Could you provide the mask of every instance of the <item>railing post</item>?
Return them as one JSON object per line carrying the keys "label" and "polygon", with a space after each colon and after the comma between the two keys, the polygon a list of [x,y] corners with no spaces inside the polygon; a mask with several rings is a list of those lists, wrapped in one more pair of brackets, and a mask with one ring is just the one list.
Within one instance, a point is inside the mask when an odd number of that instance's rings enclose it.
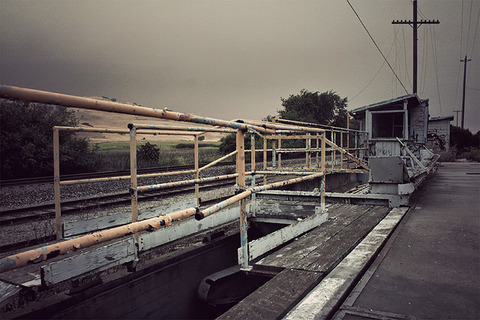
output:
{"label": "railing post", "polygon": [[60,188],[60,164],[59,153],[60,155],[59,148],[59,132],[58,128],[53,127],[53,146],[54,168],[54,194],[55,216],[55,223],[56,239],[59,240],[63,238],[62,227],[61,209]]}
{"label": "railing post", "polygon": [[251,171],[255,172],[256,170],[256,159],[255,142],[255,135],[252,133],[250,137],[251,145]]}
{"label": "railing post", "polygon": [[[236,163],[236,167],[238,175],[238,185],[241,191],[244,191],[246,187],[245,172],[245,143],[244,139],[245,133],[241,129],[237,130],[236,141],[237,152]],[[240,231],[241,241],[242,263],[242,268],[248,268],[249,257],[248,250],[248,227],[246,205],[246,199],[242,199],[240,202]]]}
{"label": "railing post", "polygon": [[[263,170],[266,170],[267,168],[267,139],[265,136],[263,139]],[[267,182],[266,179],[266,175],[264,175],[264,180],[263,178],[264,184],[265,186]]]}
{"label": "railing post", "polygon": [[[195,179],[199,179],[199,148],[198,143],[199,143],[198,139],[198,135],[194,135],[194,163],[195,175]],[[197,206],[200,206],[199,188],[199,184],[197,182],[195,185],[195,199],[196,197]]]}
{"label": "railing post", "polygon": [[279,150],[278,157],[278,169],[281,170],[282,164],[281,162],[282,158],[281,147],[281,143],[282,141],[280,137],[278,140],[278,152]]}
{"label": "railing post", "polygon": [[[334,148],[330,148],[332,149],[331,156],[331,169],[333,170],[335,166],[336,154],[336,152]],[[331,141],[336,144],[336,135],[332,129],[331,133],[331,137],[332,137]]]}
{"label": "railing post", "polygon": [[310,152],[311,148],[311,144],[310,133],[307,133],[306,142],[306,150],[307,148],[306,155],[306,167],[309,168],[310,168],[311,164],[311,156]]}
{"label": "railing post", "polygon": [[325,173],[326,167],[326,148],[325,135],[325,131],[321,136],[321,170],[324,174]]}
{"label": "railing post", "polygon": [[131,126],[130,131],[130,164],[131,186],[131,204],[132,218],[132,222],[136,222],[138,219],[138,202],[137,179],[137,163],[136,140],[136,128],[133,126]]}
{"label": "railing post", "polygon": [[[340,169],[343,169],[343,152],[340,152]],[[343,150],[343,133],[344,132],[340,131],[340,146]]]}
{"label": "railing post", "polygon": [[272,140],[272,168],[276,169],[276,140]]}

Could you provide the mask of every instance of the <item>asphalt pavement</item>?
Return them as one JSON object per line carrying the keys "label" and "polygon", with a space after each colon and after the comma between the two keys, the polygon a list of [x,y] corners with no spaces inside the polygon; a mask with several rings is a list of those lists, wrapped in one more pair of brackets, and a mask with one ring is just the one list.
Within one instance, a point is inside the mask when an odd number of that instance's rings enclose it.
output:
{"label": "asphalt pavement", "polygon": [[370,267],[345,301],[334,318],[343,319],[480,319],[480,163],[457,162],[453,163],[441,163],[440,168],[423,186],[423,193],[414,207],[412,207],[380,255]]}

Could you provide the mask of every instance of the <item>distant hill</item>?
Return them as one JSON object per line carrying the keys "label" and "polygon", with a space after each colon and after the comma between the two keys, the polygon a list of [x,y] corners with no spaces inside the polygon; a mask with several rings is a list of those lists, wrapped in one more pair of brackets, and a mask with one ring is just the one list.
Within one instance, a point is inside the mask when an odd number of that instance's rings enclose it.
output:
{"label": "distant hill", "polygon": [[[164,124],[174,126],[179,126],[183,127],[192,126],[192,123],[159,119],[133,115],[121,114],[84,109],[78,109],[74,108],[77,117],[79,121],[79,126],[87,128],[97,128],[101,129],[108,128],[127,129],[127,123],[156,124]],[[82,136],[88,137],[93,142],[122,141],[129,141],[128,135],[97,133],[82,133]],[[145,137],[147,141],[162,141],[173,140],[192,141],[193,137],[185,136],[149,135]],[[205,136],[207,141],[217,141],[224,135],[215,133],[207,133]]]}

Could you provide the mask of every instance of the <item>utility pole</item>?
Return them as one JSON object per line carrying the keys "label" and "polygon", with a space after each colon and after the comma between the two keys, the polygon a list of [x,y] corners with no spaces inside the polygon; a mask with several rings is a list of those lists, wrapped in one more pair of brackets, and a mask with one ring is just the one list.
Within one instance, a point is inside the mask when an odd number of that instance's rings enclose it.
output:
{"label": "utility pole", "polygon": [[458,127],[458,113],[463,111],[459,110],[454,110],[452,111],[456,113],[455,119],[456,117],[456,127]]}
{"label": "utility pole", "polygon": [[413,93],[417,94],[417,67],[418,63],[417,52],[417,30],[420,25],[425,24],[437,24],[441,23],[437,20],[423,20],[417,21],[417,0],[413,0],[413,21],[403,20],[396,20],[392,21],[392,24],[409,24],[413,29]]}
{"label": "utility pole", "polygon": [[464,60],[459,60],[462,62],[464,62],[464,74],[463,85],[463,89],[462,108],[462,115],[461,124],[461,128],[464,129],[464,124],[465,106],[465,98],[466,80],[467,62],[470,61],[471,61],[471,59],[467,59],[467,55],[466,54]]}

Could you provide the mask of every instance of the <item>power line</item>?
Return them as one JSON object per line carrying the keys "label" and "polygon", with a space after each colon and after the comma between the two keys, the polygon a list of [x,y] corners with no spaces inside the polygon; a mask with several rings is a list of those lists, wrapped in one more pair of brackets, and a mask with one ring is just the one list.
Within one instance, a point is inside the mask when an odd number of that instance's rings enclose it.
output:
{"label": "power line", "polygon": [[462,0],[461,20],[460,43],[460,55],[462,55],[463,49],[463,34],[464,16],[464,0]]}
{"label": "power line", "polygon": [[370,33],[361,19],[356,11],[351,4],[349,0],[347,0],[347,2],[355,14],[365,30],[376,47],[391,70],[394,74],[397,79],[400,83],[407,94],[409,93],[392,67],[385,56],[382,52]]}
{"label": "power line", "polygon": [[408,72],[407,53],[406,40],[405,35],[404,28],[402,28],[403,41],[404,45],[404,59],[405,69],[407,80],[410,86],[411,88],[412,86],[412,84],[410,80],[410,76]]}
{"label": "power line", "polygon": [[477,31],[479,23],[480,17],[480,5],[479,8],[477,17],[477,21],[474,34],[473,42],[472,47],[472,53],[471,51],[472,55],[475,47],[475,46]]}
{"label": "power line", "polygon": [[437,46],[435,28],[434,28],[430,26],[431,30],[432,42],[434,57],[434,66],[436,78],[437,91],[439,103],[440,111],[441,114],[442,112],[442,108],[440,90],[439,82],[438,69],[438,61]]}
{"label": "power line", "polygon": [[469,17],[468,25],[467,36],[466,47],[465,52],[468,52],[468,49],[470,34],[471,18],[473,6],[473,0],[471,0],[470,12]]}
{"label": "power line", "polygon": [[[374,80],[380,72],[384,65],[385,65],[385,61],[383,61],[382,64],[376,73],[364,88],[359,91],[354,97],[350,99],[350,102],[358,96],[366,89],[369,87],[369,86]],[[397,29],[397,30],[394,37],[394,41],[393,41],[388,53],[387,52],[387,57],[389,56],[391,52],[393,47],[396,42],[398,31],[400,29]]]}

